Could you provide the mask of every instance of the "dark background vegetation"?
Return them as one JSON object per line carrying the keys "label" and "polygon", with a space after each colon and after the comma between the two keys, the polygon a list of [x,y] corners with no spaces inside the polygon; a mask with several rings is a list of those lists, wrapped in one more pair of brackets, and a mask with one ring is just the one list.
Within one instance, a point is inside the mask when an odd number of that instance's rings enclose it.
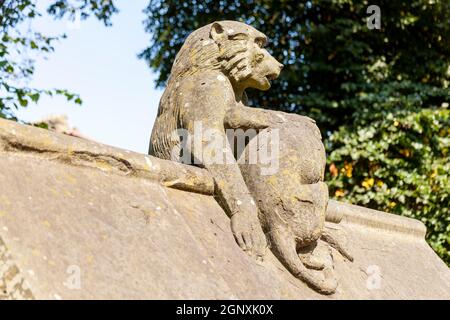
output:
{"label": "dark background vegetation", "polygon": [[[450,136],[449,84],[450,78],[450,0],[388,0],[380,1],[330,0],[300,1],[296,0],[212,1],[166,1],[150,0],[145,12],[147,17],[144,26],[150,37],[149,47],[138,54],[158,76],[156,85],[163,88],[176,54],[188,33],[215,20],[238,20],[251,24],[269,37],[268,50],[286,66],[280,78],[268,93],[250,92],[251,104],[260,107],[304,114],[316,119],[323,133],[328,154],[327,179],[332,197],[353,203],[418,219],[427,224],[427,241],[446,263],[450,265],[450,163],[449,158]],[[81,104],[80,97],[65,90],[44,91],[20,85],[20,79],[33,76],[33,61],[20,59],[23,48],[47,52],[52,51],[52,43],[58,39],[30,31],[22,34],[18,27],[21,22],[36,17],[35,1],[17,0],[0,0],[0,117],[15,119],[14,110],[37,101],[42,94],[61,94]],[[112,17],[117,11],[112,0],[57,0],[48,9],[48,13],[58,18],[72,19],[80,11],[83,19],[93,15],[109,26]],[[378,5],[381,9],[381,29],[370,30],[366,25],[368,5]]]}

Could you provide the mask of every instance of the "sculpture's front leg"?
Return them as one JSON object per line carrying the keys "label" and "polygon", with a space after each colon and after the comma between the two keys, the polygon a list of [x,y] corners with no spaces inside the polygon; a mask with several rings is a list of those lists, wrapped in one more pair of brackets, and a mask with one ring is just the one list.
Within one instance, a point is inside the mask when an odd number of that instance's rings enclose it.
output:
{"label": "sculpture's front leg", "polygon": [[197,86],[191,89],[192,96],[179,95],[177,103],[187,106],[180,111],[180,119],[187,131],[190,142],[186,144],[186,153],[192,156],[197,165],[204,167],[213,177],[216,188],[216,198],[230,218],[232,232],[239,246],[250,255],[260,259],[264,257],[266,246],[266,240],[259,222],[256,204],[245,183],[240,170],[227,139],[223,123],[226,109],[235,104],[232,89],[226,90],[215,73],[208,77],[204,76],[200,79],[192,78],[180,84],[179,88],[185,92],[193,83],[198,82]]}

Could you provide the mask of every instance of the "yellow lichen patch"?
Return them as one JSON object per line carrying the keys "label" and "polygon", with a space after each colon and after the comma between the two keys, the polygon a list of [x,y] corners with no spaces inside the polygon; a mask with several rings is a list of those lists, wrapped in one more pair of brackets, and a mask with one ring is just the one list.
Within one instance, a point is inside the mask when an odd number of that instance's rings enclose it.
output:
{"label": "yellow lichen patch", "polygon": [[92,264],[94,261],[94,256],[91,254],[87,256],[86,260],[88,264]]}
{"label": "yellow lichen patch", "polygon": [[50,222],[48,220],[44,220],[43,222],[42,220],[43,225],[47,227],[48,228],[52,227],[51,226]]}
{"label": "yellow lichen patch", "polygon": [[72,146],[68,146],[67,149],[67,154],[69,157],[73,155],[74,154],[74,150],[73,150]]}
{"label": "yellow lichen patch", "polygon": [[57,195],[60,193],[54,188],[51,188],[49,189],[52,194],[56,196]]}
{"label": "yellow lichen patch", "polygon": [[267,183],[275,187],[278,185],[278,180],[276,176],[274,175],[272,175],[269,179],[268,177]]}
{"label": "yellow lichen patch", "polygon": [[1,211],[0,209],[0,218],[4,217],[8,214],[4,211]]}
{"label": "yellow lichen patch", "polygon": [[215,183],[217,183],[218,188],[223,188],[225,186],[225,182],[223,180],[219,180]]}
{"label": "yellow lichen patch", "polygon": [[64,190],[64,194],[68,197],[74,198],[74,195],[68,190]]}
{"label": "yellow lichen patch", "polygon": [[11,203],[6,196],[2,195],[1,198],[2,205],[3,204],[10,205]]}
{"label": "yellow lichen patch", "polygon": [[296,205],[294,204],[298,203],[298,196],[294,195],[288,196],[290,195],[286,195],[286,199],[290,199],[289,200],[291,203],[291,205]]}
{"label": "yellow lichen patch", "polygon": [[284,169],[282,172],[282,174],[289,177],[292,173],[292,171],[288,169]]}
{"label": "yellow lichen patch", "polygon": [[108,172],[112,170],[112,168],[111,164],[106,161],[102,160],[96,160],[95,162],[95,166],[101,170],[104,171],[108,171]]}

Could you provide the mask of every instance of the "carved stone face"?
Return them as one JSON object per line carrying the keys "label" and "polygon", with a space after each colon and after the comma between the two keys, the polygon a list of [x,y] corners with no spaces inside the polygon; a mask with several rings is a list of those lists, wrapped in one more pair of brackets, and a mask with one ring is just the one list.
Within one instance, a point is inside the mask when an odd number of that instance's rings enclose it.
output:
{"label": "carved stone face", "polygon": [[283,66],[283,65],[274,58],[263,48],[252,40],[248,40],[249,52],[249,58],[251,66],[252,71],[249,77],[241,82],[241,85],[247,88],[249,87],[261,90],[268,90],[271,86],[270,81],[276,79],[279,75]]}
{"label": "carved stone face", "polygon": [[210,34],[211,38],[216,42],[218,46],[224,61],[224,69],[228,71],[234,86],[240,89],[253,88],[261,90],[268,90],[271,86],[270,81],[276,79],[279,75],[283,66],[263,48],[267,41],[266,36],[257,30],[245,24],[237,22],[217,22],[212,24]]}

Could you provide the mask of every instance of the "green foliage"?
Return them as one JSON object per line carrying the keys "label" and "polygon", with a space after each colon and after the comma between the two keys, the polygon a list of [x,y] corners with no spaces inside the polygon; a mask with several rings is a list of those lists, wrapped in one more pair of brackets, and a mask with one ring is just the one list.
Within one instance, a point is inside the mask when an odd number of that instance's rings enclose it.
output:
{"label": "green foliage", "polygon": [[60,19],[66,16],[73,20],[77,14],[80,15],[81,19],[86,19],[92,14],[101,21],[107,26],[111,26],[111,17],[119,11],[115,6],[112,0],[82,0],[74,1],[62,0],[58,0],[50,5],[47,11],[51,14]]}
{"label": "green foliage", "polygon": [[[336,198],[378,209],[413,217],[424,221],[428,228],[427,240],[444,260],[450,264],[449,189],[449,158],[448,154],[450,57],[450,0],[414,0],[402,1],[382,0],[373,2],[358,0],[247,0],[197,1],[151,0],[145,12],[148,17],[145,23],[146,29],[151,35],[151,44],[139,54],[158,75],[157,86],[164,86],[175,56],[187,35],[193,30],[216,20],[238,20],[249,23],[269,36],[268,50],[286,66],[268,94],[251,92],[250,99],[255,106],[305,114],[315,118],[324,135],[329,156],[330,172],[327,173],[332,192]],[[370,30],[367,26],[367,8],[371,3],[381,7],[381,30]]]}
{"label": "green foliage", "polygon": [[[329,156],[330,169],[327,178],[330,188],[330,193],[339,199],[344,199],[349,202],[418,219],[427,225],[427,239],[438,254],[450,265],[450,258],[450,113],[447,102],[440,107],[434,107],[430,100],[436,99],[436,95],[446,95],[444,91],[431,93],[424,89],[422,97],[415,96],[416,89],[392,83],[388,89],[397,88],[400,92],[392,90],[386,100],[379,102],[379,110],[371,116],[368,112],[362,112],[352,125],[343,125],[331,135],[327,142],[327,149],[332,151]],[[416,105],[419,100],[430,108],[422,108]],[[365,103],[377,104],[370,99],[360,104],[363,109]]]}
{"label": "green foliage", "polygon": [[[10,119],[17,120],[14,114],[17,109],[28,106],[29,104],[38,102],[42,95],[57,95],[64,96],[68,101],[72,101],[77,104],[81,104],[82,100],[78,95],[62,89],[48,89],[30,88],[27,83],[34,73],[34,62],[33,57],[39,54],[46,54],[54,51],[54,42],[66,37],[62,35],[51,37],[35,31],[21,27],[23,23],[30,22],[41,14],[36,9],[35,1],[25,0],[0,0],[0,117]],[[109,26],[111,15],[118,12],[111,1],[99,0],[80,0],[68,2],[59,0],[50,5],[48,12],[58,18],[62,18],[67,15],[72,20],[76,14],[80,14],[82,18],[87,18],[91,13]]]}
{"label": "green foliage", "polygon": [[[275,82],[269,94],[254,92],[249,96],[256,106],[267,108],[305,113],[315,118],[326,131],[332,131],[344,122],[351,122],[354,113],[359,107],[347,102],[373,77],[393,77],[381,67],[383,63],[403,80],[408,80],[412,74],[413,78],[427,77],[441,86],[450,53],[450,33],[447,21],[450,17],[449,1],[427,1],[423,0],[405,1],[376,1],[382,12],[382,30],[368,30],[366,23],[368,1],[326,0],[304,1],[291,0],[217,1],[200,1],[151,0],[145,12],[148,17],[145,23],[146,29],[151,35],[151,45],[138,55],[147,61],[150,67],[159,74],[156,85],[164,86],[176,54],[190,32],[216,20],[238,20],[249,23],[269,36],[268,50],[285,66],[280,78]],[[411,65],[415,68],[413,75]]]}

